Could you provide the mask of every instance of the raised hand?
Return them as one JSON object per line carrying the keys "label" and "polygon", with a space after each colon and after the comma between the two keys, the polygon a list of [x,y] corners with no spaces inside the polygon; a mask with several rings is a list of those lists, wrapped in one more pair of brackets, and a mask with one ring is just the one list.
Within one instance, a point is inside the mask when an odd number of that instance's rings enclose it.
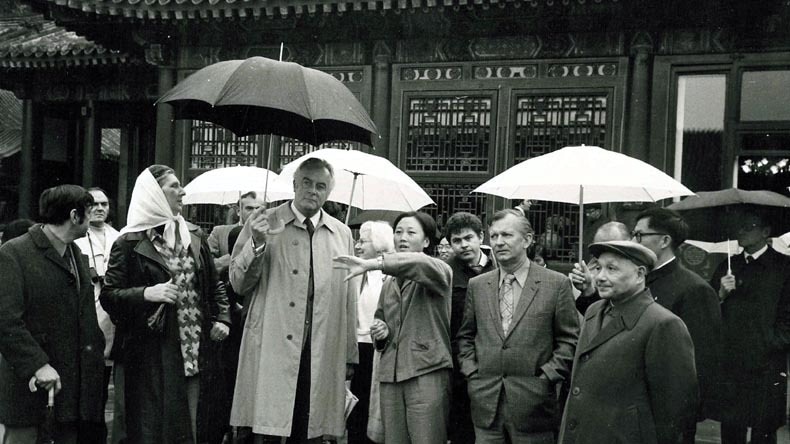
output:
{"label": "raised hand", "polygon": [[355,256],[347,255],[342,255],[333,258],[333,269],[344,269],[349,271],[349,273],[344,280],[347,281],[362,274],[367,271],[373,269],[377,262],[375,259],[362,259]]}
{"label": "raised hand", "polygon": [[285,223],[281,218],[280,225],[277,229],[270,226],[268,214],[264,208],[260,207],[251,213],[246,222],[250,228],[253,241],[256,246],[266,243],[269,236],[280,234],[285,228]]}

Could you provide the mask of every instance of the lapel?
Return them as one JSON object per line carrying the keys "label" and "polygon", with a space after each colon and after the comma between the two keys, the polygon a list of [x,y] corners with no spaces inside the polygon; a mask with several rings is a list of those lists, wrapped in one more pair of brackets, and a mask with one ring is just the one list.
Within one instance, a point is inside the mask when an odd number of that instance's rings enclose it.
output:
{"label": "lapel", "polygon": [[137,244],[134,249],[135,252],[145,257],[158,264],[169,274],[169,269],[161,256],[155,248],[153,244],[144,231],[139,233],[140,235],[140,240]]}
{"label": "lapel", "polygon": [[[45,257],[71,276],[71,270],[69,265],[63,257],[58,254],[43,231],[43,225],[37,225],[28,230],[34,243],[38,248],[42,249]],[[79,256],[75,256],[76,260]]]}
{"label": "lapel", "polygon": [[526,280],[513,316],[507,336],[510,336],[531,305],[538,291],[540,281],[541,283],[542,270],[530,263]]}
{"label": "lapel", "polygon": [[646,284],[648,287],[654,282],[660,278],[669,275],[677,269],[679,263],[679,259],[675,258],[674,260],[662,267],[657,270],[652,271],[647,275]]}
{"label": "lapel", "polygon": [[195,263],[195,268],[196,270],[200,269],[200,247],[201,237],[194,232],[190,230],[190,249],[194,259]]}
{"label": "lapel", "polygon": [[500,337],[504,340],[505,336],[503,331],[499,306],[498,294],[499,290],[499,271],[495,271],[487,274],[487,276],[485,284],[488,290],[488,294],[490,295],[487,300],[492,321],[493,324]]}
{"label": "lapel", "polygon": [[595,304],[585,317],[585,323],[590,323],[590,341],[582,347],[581,353],[585,353],[603,344],[621,332],[625,329],[632,329],[648,306],[654,302],[650,291],[646,288],[620,308],[620,315],[607,324],[605,328],[599,330],[600,320],[607,303]]}

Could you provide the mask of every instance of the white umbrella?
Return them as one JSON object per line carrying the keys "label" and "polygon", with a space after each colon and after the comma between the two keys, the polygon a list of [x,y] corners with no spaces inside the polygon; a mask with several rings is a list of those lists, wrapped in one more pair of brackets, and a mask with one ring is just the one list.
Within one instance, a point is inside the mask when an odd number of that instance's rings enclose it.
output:
{"label": "white umbrella", "polygon": [[[401,211],[415,211],[434,202],[415,181],[385,158],[355,150],[343,150],[326,148],[309,153],[291,162],[284,167],[278,179],[280,183],[292,183],[294,174],[298,166],[306,159],[315,157],[324,159],[334,167],[335,186],[327,199],[361,209],[371,209]],[[345,218],[348,224],[350,210]]]}
{"label": "white umbrella", "polygon": [[473,191],[514,199],[534,199],[570,203],[580,205],[579,218],[579,258],[582,257],[584,203],[655,201],[668,198],[695,194],[674,179],[651,165],[625,155],[593,146],[571,146],[521,162],[479,186]]}
{"label": "white umbrella", "polygon": [[194,179],[184,188],[186,193],[184,200],[184,204],[227,204],[236,203],[242,194],[252,191],[257,193],[268,202],[293,198],[293,192],[291,184],[284,185],[277,181],[277,174],[262,168],[246,166],[237,166],[211,170],[203,173]]}
{"label": "white umbrella", "polygon": [[[741,253],[742,249],[739,245],[737,240],[732,240],[716,242],[709,242],[694,240],[686,240],[685,243],[698,248],[708,253],[728,254],[728,256],[736,255]],[[790,255],[790,233],[786,233],[778,237],[770,238],[771,247],[778,252],[786,255]]]}

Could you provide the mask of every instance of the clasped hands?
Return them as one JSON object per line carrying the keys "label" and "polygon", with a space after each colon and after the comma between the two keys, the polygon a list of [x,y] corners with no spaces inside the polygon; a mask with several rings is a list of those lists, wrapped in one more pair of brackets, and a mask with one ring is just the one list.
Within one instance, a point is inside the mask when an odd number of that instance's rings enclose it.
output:
{"label": "clasped hands", "polygon": [[[146,287],[143,292],[144,299],[149,302],[171,304],[175,304],[179,295],[179,287],[171,279],[166,282],[155,285],[150,287]],[[230,327],[222,322],[214,321],[210,333],[210,338],[215,341],[221,341],[227,338],[229,334]]]}

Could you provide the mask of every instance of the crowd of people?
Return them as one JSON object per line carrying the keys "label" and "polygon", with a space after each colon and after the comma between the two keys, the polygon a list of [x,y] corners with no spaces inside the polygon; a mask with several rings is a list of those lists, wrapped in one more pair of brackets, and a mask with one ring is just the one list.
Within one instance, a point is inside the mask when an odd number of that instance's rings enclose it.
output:
{"label": "crowd of people", "polygon": [[[721,422],[721,443],[776,443],[776,430],[786,422],[787,350],[790,345],[790,258],[777,253],[767,242],[773,227],[758,207],[746,207],[732,231],[744,251],[721,265],[709,283],[682,265],[677,255],[690,230],[680,214],[654,206],[637,215],[633,230],[620,222],[597,222],[585,261],[580,259],[568,276],[549,269],[531,253],[536,239],[525,203],[491,214],[485,227],[478,215],[462,212],[451,215],[439,236],[435,220],[425,212],[403,212],[393,222],[363,222],[355,239],[350,228],[322,209],[334,185],[334,168],[321,159],[308,159],[294,173],[294,199],[269,210],[256,192],[242,193],[237,206],[238,223],[216,226],[208,237],[182,216],[184,191],[173,169],[157,164],[142,171],[133,190],[126,225],[119,233],[107,223],[109,202],[103,189],[63,185],[44,190],[39,200],[40,223],[22,220],[6,226],[0,254],[0,421],[5,427],[4,443],[37,443],[46,432],[55,443],[118,443],[392,443],[396,444],[537,443],[694,443],[697,422],[710,418]],[[114,415],[110,432],[104,422],[104,409],[112,382]],[[47,393],[54,393],[54,412],[46,414]],[[351,397],[358,401],[348,416],[347,405]]]}

